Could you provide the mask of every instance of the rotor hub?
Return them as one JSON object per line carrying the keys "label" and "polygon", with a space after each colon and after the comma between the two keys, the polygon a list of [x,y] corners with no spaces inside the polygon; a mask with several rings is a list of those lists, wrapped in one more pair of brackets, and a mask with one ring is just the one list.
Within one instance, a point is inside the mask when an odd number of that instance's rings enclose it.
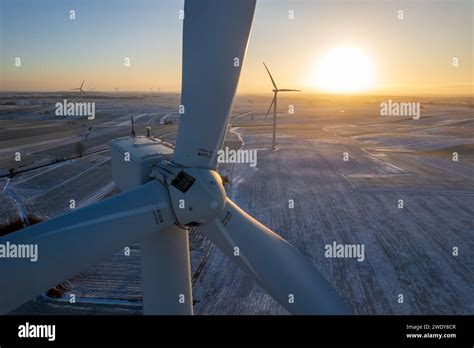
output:
{"label": "rotor hub", "polygon": [[216,172],[212,170],[201,168],[187,168],[165,160],[162,160],[151,174],[168,187],[172,205],[177,219],[180,225],[197,226],[212,220],[224,207],[226,198],[225,190],[220,175]]}

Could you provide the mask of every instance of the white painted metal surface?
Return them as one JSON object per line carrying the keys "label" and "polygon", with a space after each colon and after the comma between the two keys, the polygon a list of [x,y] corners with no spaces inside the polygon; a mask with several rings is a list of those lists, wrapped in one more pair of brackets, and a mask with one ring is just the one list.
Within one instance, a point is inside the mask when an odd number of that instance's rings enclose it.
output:
{"label": "white painted metal surface", "polygon": [[150,173],[153,166],[163,158],[170,159],[173,153],[172,149],[162,144],[160,140],[143,136],[127,137],[115,139],[110,142],[112,166],[112,170],[114,174],[114,179],[121,191],[124,192],[141,185],[151,180]]}
{"label": "white painted metal surface", "polygon": [[127,193],[121,194],[106,200],[24,229],[0,238],[0,244],[19,245],[37,245],[38,257],[36,262],[23,258],[3,258],[0,263],[0,312],[4,313],[18,306],[44,291],[68,279],[83,270],[124,247],[175,224],[175,217],[171,207],[167,190],[158,181],[153,181]]}
{"label": "white painted metal surface", "polygon": [[181,103],[184,107],[184,114],[181,115],[174,156],[174,161],[184,166],[215,169],[217,162],[217,151],[221,148],[231,112],[234,97],[243,63],[250,31],[256,0],[225,1],[219,0],[197,1],[190,0],[185,2],[185,16],[183,34],[183,55],[182,96]]}
{"label": "white painted metal surface", "polygon": [[[212,222],[202,227],[198,230],[213,241],[232,260],[245,271],[249,269],[261,286],[276,300],[291,313],[304,315],[313,314],[325,315],[334,314],[351,314],[350,310],[334,289],[306,258],[301,255],[292,245],[243,211],[229,199],[227,199],[226,206],[220,215]],[[214,238],[220,233],[221,238]]]}
{"label": "white painted metal surface", "polygon": [[188,231],[184,229],[172,226],[159,233],[154,234],[141,241],[142,273],[143,313],[146,315],[150,314],[157,315],[189,315],[193,314],[193,307],[190,262],[189,250]]}

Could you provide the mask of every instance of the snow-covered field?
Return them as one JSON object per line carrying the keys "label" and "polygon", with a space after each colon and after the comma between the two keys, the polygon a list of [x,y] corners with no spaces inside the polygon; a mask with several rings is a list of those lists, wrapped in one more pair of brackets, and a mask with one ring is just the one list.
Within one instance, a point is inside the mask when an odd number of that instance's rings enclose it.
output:
{"label": "snow-covered field", "polygon": [[[226,191],[238,205],[296,246],[335,287],[357,314],[474,314],[474,129],[471,125],[473,107],[459,106],[453,100],[427,101],[420,120],[384,119],[377,115],[378,101],[330,100],[301,97],[295,101],[295,115],[285,114],[287,99],[281,99],[276,151],[271,151],[271,119],[263,119],[271,97],[238,97],[226,144],[233,148],[243,143],[244,149],[256,149],[258,162],[254,169],[247,164],[224,165],[218,169],[231,179]],[[21,206],[31,215],[46,219],[67,210],[71,198],[83,206],[118,192],[112,180],[107,142],[115,137],[129,134],[129,108],[137,116],[135,126],[143,135],[146,126],[152,126],[152,133],[174,143],[179,95],[158,98],[140,99],[126,98],[101,100],[103,108],[92,123],[92,129],[84,143],[86,151],[83,157],[74,157],[77,138],[83,138],[87,128],[79,122],[72,124],[29,111],[21,111],[18,120],[7,113],[0,117],[0,174],[7,174],[11,165],[12,150],[20,148],[26,154],[27,167],[15,167],[19,173],[11,178],[0,178],[0,217],[4,223],[18,218]],[[129,257],[121,251],[70,280],[70,291],[60,300],[40,296],[13,313],[141,314],[140,247],[135,244]],[[208,241],[195,230],[191,232],[191,258],[193,275],[194,309],[196,314],[286,314],[284,310]],[[362,262],[349,258],[327,258],[324,253],[326,245],[334,242],[365,245],[365,258]],[[69,294],[76,294],[76,305],[68,302]],[[452,161],[452,151],[459,151],[459,161]],[[173,124],[162,125],[163,119],[172,120]],[[458,256],[453,255],[453,247],[458,247]],[[399,208],[399,199],[403,199],[403,209]],[[46,166],[34,170],[39,163]],[[288,207],[291,199],[295,208]]]}

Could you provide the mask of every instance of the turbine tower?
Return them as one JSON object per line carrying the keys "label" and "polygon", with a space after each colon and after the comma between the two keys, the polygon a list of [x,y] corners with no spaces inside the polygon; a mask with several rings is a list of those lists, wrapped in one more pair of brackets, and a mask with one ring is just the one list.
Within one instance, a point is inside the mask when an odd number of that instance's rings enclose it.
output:
{"label": "turbine tower", "polygon": [[183,35],[182,86],[181,104],[186,106],[186,115],[180,121],[174,150],[163,142],[141,136],[119,138],[110,141],[113,177],[122,193],[110,198],[4,236],[0,238],[0,243],[21,244],[34,244],[38,246],[38,260],[33,263],[26,259],[8,258],[0,261],[0,312],[6,313],[44,291],[68,279],[106,257],[137,241],[141,243],[143,306],[145,314],[193,314],[188,231],[193,225],[292,314],[350,314],[349,309],[335,290],[307,259],[286,241],[242,210],[227,196],[220,176],[217,172],[217,152],[222,146],[229,120],[242,66],[234,67],[232,63],[236,56],[243,62],[250,33],[256,0],[186,0]]}
{"label": "turbine tower", "polygon": [[84,90],[82,88],[84,84],[85,81],[83,80],[79,88],[70,89],[73,90],[78,90],[80,94],[80,99],[82,99],[82,95],[85,94]]}
{"label": "turbine tower", "polygon": [[276,150],[276,136],[277,104],[277,100],[278,92],[299,92],[302,90],[290,89],[278,89],[274,80],[268,68],[264,62],[263,63],[268,73],[274,88],[273,90],[274,96],[271,103],[269,108],[265,116],[266,119],[273,105],[274,110],[273,121],[273,131],[272,150]]}

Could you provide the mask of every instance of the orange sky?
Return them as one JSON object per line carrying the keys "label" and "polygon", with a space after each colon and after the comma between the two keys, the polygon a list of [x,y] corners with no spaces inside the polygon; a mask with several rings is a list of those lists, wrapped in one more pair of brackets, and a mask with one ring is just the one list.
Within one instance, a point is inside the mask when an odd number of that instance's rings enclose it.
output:
{"label": "orange sky", "polygon": [[[309,92],[318,90],[315,74],[319,63],[328,52],[338,47],[355,47],[370,59],[374,73],[373,85],[368,89],[357,92],[375,94],[385,93],[404,94],[423,93],[446,94],[472,94],[473,76],[472,23],[473,14],[472,1],[403,1],[399,2],[353,1],[322,1],[258,0],[249,47],[239,87],[239,93],[271,91],[271,84],[261,61],[266,61],[280,88],[300,88]],[[78,2],[76,6],[77,18],[73,21],[69,19],[69,6],[58,0],[45,3],[30,0],[12,1],[1,1],[0,73],[2,90],[25,90],[48,91],[63,90],[78,87],[82,80],[86,80],[86,89],[93,85],[98,90],[111,91],[116,85],[122,90],[146,90],[179,91],[181,79],[181,22],[177,13],[182,7],[182,1],[166,0],[152,2],[144,0],[115,2],[107,0],[96,2]],[[14,66],[15,57],[21,57],[23,65],[19,68]],[[130,57],[131,67],[124,67],[124,57]],[[453,57],[458,59],[458,66],[453,66]],[[403,11],[403,19],[399,19],[399,11]]]}

